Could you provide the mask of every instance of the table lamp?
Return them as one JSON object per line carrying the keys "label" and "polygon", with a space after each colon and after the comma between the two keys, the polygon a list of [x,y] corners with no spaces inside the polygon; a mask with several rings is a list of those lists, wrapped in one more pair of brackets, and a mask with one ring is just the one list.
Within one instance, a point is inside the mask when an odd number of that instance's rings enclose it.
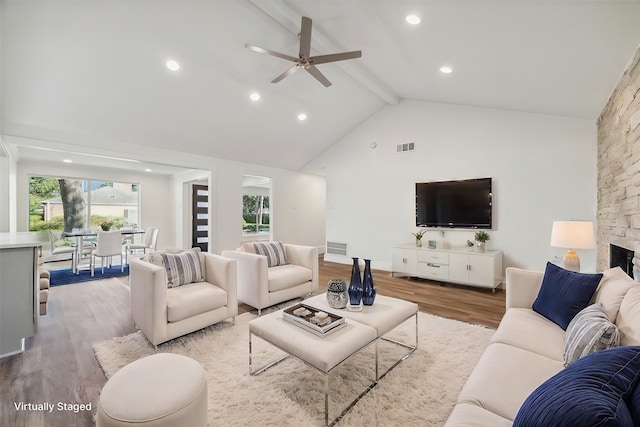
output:
{"label": "table lamp", "polygon": [[553,221],[550,246],[554,247],[567,248],[568,250],[563,259],[563,267],[568,270],[580,272],[580,261],[575,249],[593,249],[595,245],[593,226],[592,221]]}

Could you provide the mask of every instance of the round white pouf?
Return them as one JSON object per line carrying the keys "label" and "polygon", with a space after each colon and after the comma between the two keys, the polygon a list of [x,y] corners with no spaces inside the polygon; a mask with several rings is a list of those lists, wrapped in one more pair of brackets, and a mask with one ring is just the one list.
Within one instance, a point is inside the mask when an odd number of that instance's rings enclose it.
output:
{"label": "round white pouf", "polygon": [[100,395],[96,420],[96,427],[149,426],[187,426],[194,427],[207,425],[207,384],[204,369],[198,362],[188,357],[174,354],[163,353],[153,355],[140,359],[125,366],[118,371],[107,381]]}

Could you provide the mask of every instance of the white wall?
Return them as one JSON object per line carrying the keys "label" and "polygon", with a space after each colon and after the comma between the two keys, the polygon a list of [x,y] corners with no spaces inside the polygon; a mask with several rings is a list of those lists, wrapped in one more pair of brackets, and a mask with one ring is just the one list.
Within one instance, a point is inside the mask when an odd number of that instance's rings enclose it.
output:
{"label": "white wall", "polygon": [[[371,259],[374,268],[391,269],[391,246],[414,241],[410,233],[415,231],[414,182],[487,177],[493,177],[494,225],[487,248],[503,250],[503,265],[543,270],[547,261],[564,254],[564,250],[549,247],[549,240],[552,221],[565,219],[596,220],[596,124],[586,120],[416,101],[405,101],[398,105],[388,107],[370,119],[309,165],[309,170],[326,167],[327,241],[348,242],[351,256]],[[423,240],[442,240],[453,246],[464,245],[467,239],[473,240],[474,231],[466,230],[428,231]],[[578,251],[582,261],[583,270],[595,269],[595,251]],[[396,153],[396,144],[416,142],[415,152]],[[372,141],[378,145],[375,149],[369,148]]]}
{"label": "white wall", "polygon": [[6,156],[3,157],[0,152],[0,200],[3,203],[0,203],[0,232],[9,232],[9,227],[10,209],[8,201],[9,201],[9,178],[10,158]]}
{"label": "white wall", "polygon": [[235,249],[242,243],[242,183],[244,174],[271,177],[272,195],[270,202],[270,216],[273,239],[295,244],[315,246],[322,250],[325,243],[325,182],[324,177],[262,166],[216,159],[212,177],[214,192],[210,195],[214,201],[214,216],[213,221],[215,225],[213,239],[214,245],[212,251],[219,252],[225,249]]}
{"label": "white wall", "polygon": [[10,156],[2,156],[0,153],[0,202],[0,232],[16,231],[16,219],[15,214],[16,200],[15,196],[16,176],[16,161]]}
{"label": "white wall", "polygon": [[175,247],[175,221],[174,212],[168,207],[174,205],[174,196],[171,190],[171,181],[170,176],[145,174],[128,171],[95,167],[88,167],[76,164],[71,165],[48,162],[22,160],[18,161],[17,207],[18,231],[27,231],[29,226],[29,176],[45,176],[79,178],[84,178],[96,180],[110,180],[134,183],[139,183],[140,211],[141,221],[140,228],[154,227],[160,229],[158,240],[158,248]]}
{"label": "white wall", "polygon": [[[4,154],[4,150],[2,146],[2,122],[0,119],[0,201],[3,201],[0,204],[0,232],[7,232],[15,230],[15,222],[13,212],[15,212],[15,198],[11,197],[15,190],[15,160],[11,157]],[[2,94],[0,89],[0,112],[2,109]],[[2,8],[0,6],[0,24],[1,22],[1,12]],[[0,59],[2,56],[1,47],[0,49]],[[2,44],[0,40],[0,48]],[[1,39],[1,30],[0,37]]]}

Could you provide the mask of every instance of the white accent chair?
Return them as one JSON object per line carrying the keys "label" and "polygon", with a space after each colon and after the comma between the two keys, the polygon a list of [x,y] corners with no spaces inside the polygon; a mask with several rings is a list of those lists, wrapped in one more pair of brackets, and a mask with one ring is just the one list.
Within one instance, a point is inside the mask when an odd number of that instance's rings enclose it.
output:
{"label": "white accent chair", "polygon": [[284,244],[287,264],[268,268],[266,256],[256,254],[252,243],[244,243],[237,251],[227,250],[222,251],[222,256],[236,260],[238,267],[238,300],[257,309],[260,316],[262,309],[289,300],[309,294],[318,289],[318,250],[314,247],[289,244]]}
{"label": "white accent chair", "polygon": [[205,281],[192,283],[176,287],[168,288],[166,271],[159,253],[154,251],[142,259],[134,258],[130,259],[130,307],[132,320],[154,346],[175,338],[195,331],[229,318],[233,318],[238,314],[236,261],[213,254],[204,252],[199,253],[200,265]]}
{"label": "white accent chair", "polygon": [[91,254],[90,266],[91,272],[91,276],[93,277],[95,273],[95,264],[96,258],[101,258],[101,263],[102,273],[104,273],[105,262],[105,258],[108,259],[108,264],[110,268],[112,264],[112,256],[119,256],[121,260],[121,271],[124,272],[124,265],[122,251],[122,234],[118,229],[116,231],[99,231],[97,235],[97,240],[95,249]]}
{"label": "white accent chair", "polygon": [[148,249],[150,253],[157,250],[157,242],[158,238],[159,230],[158,228],[147,228],[145,232],[145,241],[139,244],[131,243],[126,245],[126,256],[135,252],[133,251],[142,250],[145,254]]}

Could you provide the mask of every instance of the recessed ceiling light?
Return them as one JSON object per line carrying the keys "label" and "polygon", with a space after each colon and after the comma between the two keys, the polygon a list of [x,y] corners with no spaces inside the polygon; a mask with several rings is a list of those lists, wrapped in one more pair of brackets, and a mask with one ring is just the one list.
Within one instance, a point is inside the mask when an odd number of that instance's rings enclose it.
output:
{"label": "recessed ceiling light", "polygon": [[180,69],[180,65],[177,61],[173,60],[168,60],[166,63],[167,68],[172,71],[176,71]]}
{"label": "recessed ceiling light", "polygon": [[148,172],[152,172],[152,169],[148,168],[147,168],[143,171]]}
{"label": "recessed ceiling light", "polygon": [[70,159],[64,159],[63,162],[66,163],[72,163],[72,160]]}
{"label": "recessed ceiling light", "polygon": [[412,14],[411,14],[405,17],[406,22],[412,25],[418,25],[421,21],[420,17],[416,15]]}
{"label": "recessed ceiling light", "polygon": [[442,66],[440,69],[441,72],[445,74],[449,74],[452,73],[452,68],[449,66]]}
{"label": "recessed ceiling light", "polygon": [[256,92],[250,94],[250,99],[253,101],[258,101],[260,98],[260,94]]}
{"label": "recessed ceiling light", "polygon": [[297,117],[299,121],[303,121],[306,120],[307,116],[305,113],[299,113]]}

